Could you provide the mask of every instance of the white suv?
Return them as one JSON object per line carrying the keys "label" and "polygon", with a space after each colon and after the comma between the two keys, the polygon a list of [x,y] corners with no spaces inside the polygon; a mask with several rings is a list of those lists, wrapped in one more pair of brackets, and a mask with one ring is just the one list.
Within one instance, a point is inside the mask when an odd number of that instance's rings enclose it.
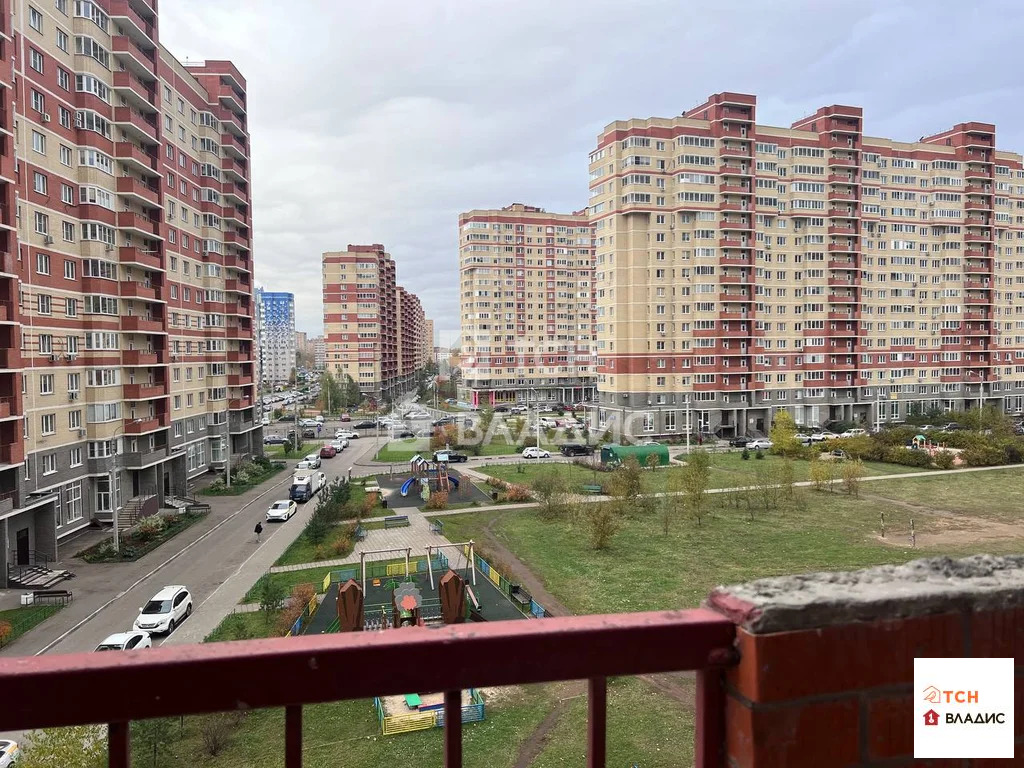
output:
{"label": "white suv", "polygon": [[180,585],[164,587],[143,607],[133,625],[134,629],[141,630],[154,634],[173,632],[174,628],[192,613],[193,607],[192,596],[186,587]]}

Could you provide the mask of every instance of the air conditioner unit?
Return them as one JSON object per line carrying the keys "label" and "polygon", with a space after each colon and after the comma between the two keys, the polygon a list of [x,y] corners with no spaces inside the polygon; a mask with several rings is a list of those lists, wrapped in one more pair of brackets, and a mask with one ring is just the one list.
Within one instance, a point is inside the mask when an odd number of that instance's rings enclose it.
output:
{"label": "air conditioner unit", "polygon": [[48,123],[51,121],[51,117],[49,113],[42,113],[42,122],[44,123]]}
{"label": "air conditioner unit", "polygon": [[53,353],[55,354],[50,354],[48,357],[51,362],[55,362],[59,360],[60,359],[60,355]]}
{"label": "air conditioner unit", "polygon": [[66,355],[66,359],[70,361],[73,361],[77,359],[77,353],[69,353],[67,354]]}
{"label": "air conditioner unit", "polygon": [[45,235],[44,238],[44,242],[46,245],[50,245],[54,243],[54,239],[53,237],[49,235]]}
{"label": "air conditioner unit", "polygon": [[78,436],[83,439],[86,435],[86,430],[84,429],[79,429],[78,432]]}

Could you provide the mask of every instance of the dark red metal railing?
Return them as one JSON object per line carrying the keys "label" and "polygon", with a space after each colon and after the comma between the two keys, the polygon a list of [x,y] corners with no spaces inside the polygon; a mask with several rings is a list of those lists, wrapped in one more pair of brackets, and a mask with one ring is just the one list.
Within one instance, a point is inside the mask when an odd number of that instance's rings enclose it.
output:
{"label": "dark red metal railing", "polygon": [[444,691],[444,756],[448,768],[461,767],[461,689],[580,679],[588,680],[588,767],[605,766],[607,677],[696,670],[696,768],[718,768],[724,764],[724,668],[733,662],[734,624],[711,610],[686,611],[588,616],[456,625],[438,629],[413,628],[377,633],[355,633],[167,647],[114,654],[79,654],[0,659],[0,730],[19,730],[100,723],[109,723],[109,765],[113,768],[130,767],[129,722],[138,719],[272,707],[285,707],[285,766],[295,768],[302,766],[302,707],[306,704],[406,693]]}

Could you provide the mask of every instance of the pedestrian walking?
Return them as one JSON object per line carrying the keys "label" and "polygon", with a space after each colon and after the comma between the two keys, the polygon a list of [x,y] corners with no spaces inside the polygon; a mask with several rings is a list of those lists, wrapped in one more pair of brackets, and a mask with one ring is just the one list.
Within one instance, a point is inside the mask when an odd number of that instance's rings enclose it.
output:
{"label": "pedestrian walking", "polygon": [[254,531],[256,538],[258,544],[261,540],[261,536],[263,529],[262,522],[257,522],[256,527],[255,525]]}

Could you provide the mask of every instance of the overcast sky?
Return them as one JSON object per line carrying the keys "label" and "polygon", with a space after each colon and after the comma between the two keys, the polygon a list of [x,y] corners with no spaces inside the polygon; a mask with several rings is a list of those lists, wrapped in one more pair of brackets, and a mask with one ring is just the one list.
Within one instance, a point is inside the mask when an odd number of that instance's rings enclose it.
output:
{"label": "overcast sky", "polygon": [[232,59],[248,81],[256,280],[267,289],[295,293],[298,330],[322,333],[320,253],[355,243],[383,243],[396,260],[399,283],[420,296],[445,344],[458,332],[457,215],[465,210],[523,202],[559,212],[582,208],[587,203],[587,158],[601,129],[614,119],[676,115],[715,92],[730,90],[758,95],[758,123],[786,126],[823,105],[838,103],[865,107],[865,134],[911,140],[967,120],[995,122],[999,147],[1022,152],[1020,48],[1024,27],[1024,2],[1006,1],[792,0],[696,3],[680,0],[448,0],[371,0],[161,0],[161,39],[180,58]]}

